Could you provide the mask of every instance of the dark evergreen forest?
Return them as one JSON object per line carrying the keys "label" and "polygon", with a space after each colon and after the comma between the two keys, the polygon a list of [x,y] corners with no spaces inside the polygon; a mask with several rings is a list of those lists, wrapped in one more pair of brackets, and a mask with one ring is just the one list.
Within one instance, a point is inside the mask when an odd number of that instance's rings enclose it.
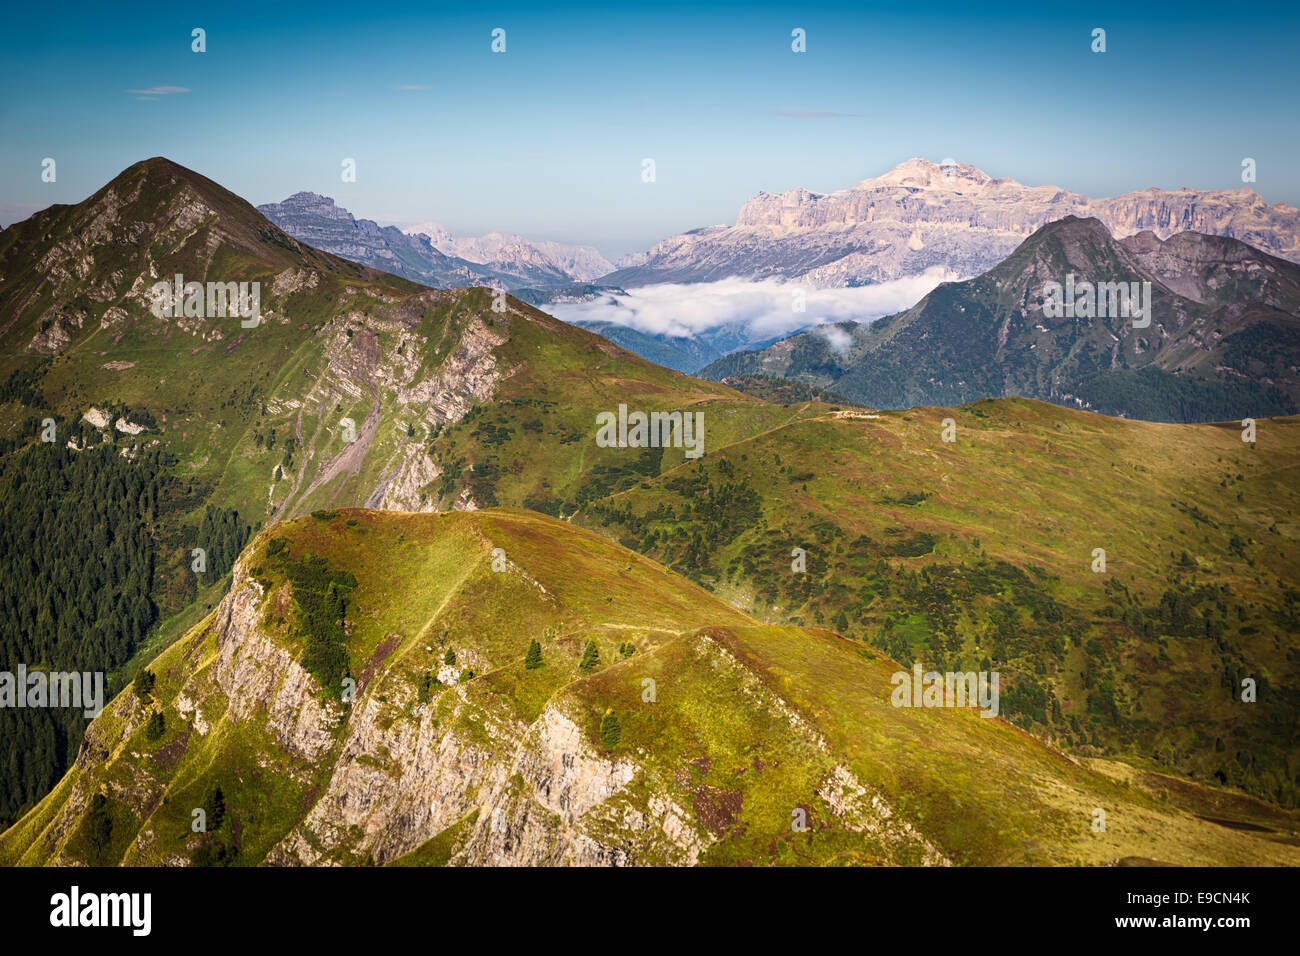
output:
{"label": "dark evergreen forest", "polygon": [[[198,529],[181,532],[176,521],[195,504],[195,490],[170,475],[167,453],[156,449],[140,453],[132,460],[120,454],[116,443],[107,440],[77,452],[55,442],[0,449],[0,670],[13,673],[21,662],[29,669],[112,673],[128,662],[159,618],[160,610],[173,611],[178,600],[192,599],[195,586],[215,582],[228,572],[251,531],[234,510],[206,507]],[[12,823],[56,784],[76,754],[88,721],[81,708],[0,709],[0,829]],[[193,575],[179,535],[207,551],[207,571]]]}

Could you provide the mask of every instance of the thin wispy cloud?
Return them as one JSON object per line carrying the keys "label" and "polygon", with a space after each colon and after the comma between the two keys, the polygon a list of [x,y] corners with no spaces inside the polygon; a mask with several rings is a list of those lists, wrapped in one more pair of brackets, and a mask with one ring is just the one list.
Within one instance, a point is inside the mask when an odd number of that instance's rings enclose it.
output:
{"label": "thin wispy cloud", "polygon": [[395,86],[395,89],[405,91],[415,91],[428,90],[432,88],[430,85],[422,84],[404,84]]}
{"label": "thin wispy cloud", "polygon": [[159,85],[144,89],[129,89],[125,91],[130,94],[136,95],[138,99],[155,99],[166,95],[187,93],[191,90],[185,87],[166,85]]}
{"label": "thin wispy cloud", "polygon": [[849,118],[856,117],[860,114],[817,110],[793,109],[770,109],[769,114],[775,116],[791,118]]}
{"label": "thin wispy cloud", "polygon": [[830,324],[814,326],[811,332],[823,338],[836,353],[846,354],[852,345],[852,337],[839,326]]}

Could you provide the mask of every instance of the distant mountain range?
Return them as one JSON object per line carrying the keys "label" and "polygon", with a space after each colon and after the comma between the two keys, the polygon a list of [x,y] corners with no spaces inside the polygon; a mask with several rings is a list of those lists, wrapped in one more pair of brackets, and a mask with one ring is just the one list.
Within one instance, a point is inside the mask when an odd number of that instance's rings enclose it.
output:
{"label": "distant mountain range", "polygon": [[759,193],[744,204],[734,225],[708,226],[665,239],[645,253],[629,257],[601,281],[629,288],[664,282],[699,282],[734,277],[797,279],[814,286],[862,285],[921,273],[930,266],[944,266],[966,278],[994,267],[1042,224],[1069,216],[1097,218],[1119,238],[1148,230],[1161,239],[1186,230],[1235,238],[1278,257],[1300,262],[1300,211],[1281,204],[1267,204],[1254,190],[1216,191],[1146,189],[1107,199],[1094,199],[1054,186],[1028,187],[1008,178],[995,179],[971,165],[912,158],[880,176],[828,195],[795,188],[780,194]]}
{"label": "distant mountain range", "polygon": [[481,237],[456,237],[435,221],[398,229],[355,217],[327,197],[304,191],[258,209],[289,234],[328,252],[437,287],[493,282],[511,289],[560,290],[573,285],[632,288],[666,282],[704,282],[727,278],[784,278],[819,287],[857,286],[917,275],[936,265],[968,278],[994,267],[1041,225],[1070,216],[1099,219],[1118,239],[1148,231],[1162,240],[1184,230],[1234,238],[1280,258],[1300,262],[1300,211],[1281,203],[1269,204],[1250,188],[1220,191],[1147,189],[1097,200],[1056,186],[1026,186],[1010,178],[994,178],[970,164],[911,158],[882,175],[828,195],[797,188],[778,194],[761,192],[743,204],[734,224],[703,227],[664,239],[646,252],[620,257],[616,266],[595,249],[493,231]]}
{"label": "distant mountain range", "polygon": [[[1000,264],[975,279],[940,285],[913,308],[870,324],[847,322],[802,332],[763,350],[731,354],[702,369],[701,376],[723,381],[734,375],[767,374],[818,385],[875,408],[957,404],[992,396],[1023,395],[1112,414],[1162,421],[1208,421],[1300,411],[1300,265],[1262,252],[1235,239],[1183,232],[1163,241],[1151,232],[1116,240],[1099,220],[1071,217],[1041,227]],[[1150,282],[1152,315],[1147,328],[1127,315],[1055,315],[1043,295],[1046,282],[1066,283],[1068,275],[1089,282]]]}
{"label": "distant mountain range", "polygon": [[[683,336],[627,326],[626,290],[664,283],[706,283],[730,278],[787,280],[811,288],[858,287],[913,277],[937,266],[959,277],[976,276],[997,266],[1037,229],[1068,217],[1095,218],[1119,240],[1146,232],[1157,241],[1188,231],[1238,240],[1280,259],[1300,262],[1300,212],[1283,204],[1266,204],[1254,190],[1214,191],[1148,189],[1099,200],[1053,186],[1028,187],[1008,178],[994,179],[972,165],[912,158],[883,175],[827,195],[796,188],[781,194],[759,193],[744,204],[734,225],[705,227],[663,240],[649,251],[620,258],[617,267],[593,248],[532,240],[502,232],[459,238],[432,221],[401,230],[358,219],[326,197],[304,192],[258,209],[294,238],[353,261],[439,288],[484,285],[502,286],[538,308],[609,302],[608,318],[598,309],[559,309],[572,322],[666,367],[691,373],[740,349],[761,350],[773,339],[754,340],[743,321]],[[897,393],[871,393],[896,404]],[[1054,394],[1055,384],[1034,394]],[[1147,406],[1144,413],[1167,414]],[[865,322],[880,312],[862,314]]]}
{"label": "distant mountain range", "polygon": [[530,270],[558,272],[566,277],[566,282],[587,282],[614,271],[616,266],[592,247],[568,245],[551,241],[533,241],[514,234],[492,232],[480,237],[453,237],[446,228],[436,223],[423,223],[401,230],[409,235],[426,235],[435,248],[447,255],[483,265],[502,274],[527,274]]}
{"label": "distant mountain range", "polygon": [[436,288],[490,285],[511,289],[529,287],[544,289],[562,288],[613,270],[612,265],[593,249],[550,242],[535,243],[518,236],[495,233],[479,238],[455,239],[442,226],[427,224],[403,230],[354,217],[330,198],[309,192],[299,192],[278,203],[260,205],[257,209],[288,234],[319,249]]}
{"label": "distant mountain range", "polygon": [[426,237],[407,235],[395,227],[382,227],[371,220],[358,220],[328,197],[309,192],[297,192],[281,202],[261,205],[256,209],[292,237],[331,254],[430,286],[442,288],[490,283],[495,277],[491,271],[445,255],[433,247]]}

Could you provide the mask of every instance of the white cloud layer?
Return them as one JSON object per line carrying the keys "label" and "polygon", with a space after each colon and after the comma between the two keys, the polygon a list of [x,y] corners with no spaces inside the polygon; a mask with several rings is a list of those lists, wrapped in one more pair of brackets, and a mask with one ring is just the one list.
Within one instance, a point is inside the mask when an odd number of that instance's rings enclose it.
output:
{"label": "white cloud layer", "polygon": [[852,345],[852,338],[848,333],[838,326],[829,324],[814,327],[811,331],[825,339],[832,349],[839,354],[846,354]]}
{"label": "white cloud layer", "polygon": [[[855,288],[815,288],[777,279],[755,280],[736,278],[703,283],[653,285],[628,290],[627,294],[592,302],[553,304],[547,310],[565,321],[604,321],[651,333],[688,338],[720,328],[744,327],[750,340],[757,341],[789,333],[808,326],[845,321],[866,321],[907,309],[939,284],[956,277],[936,267],[921,275]],[[804,311],[795,311],[796,296],[804,296]]]}

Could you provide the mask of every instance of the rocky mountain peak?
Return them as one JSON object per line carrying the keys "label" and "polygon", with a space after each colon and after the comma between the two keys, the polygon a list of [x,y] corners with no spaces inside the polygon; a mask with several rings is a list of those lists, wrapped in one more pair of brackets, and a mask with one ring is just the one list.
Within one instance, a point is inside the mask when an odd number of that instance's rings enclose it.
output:
{"label": "rocky mountain peak", "polygon": [[[1114,237],[1100,217],[1068,215],[1034,230],[1007,258],[978,277],[939,286],[905,312],[845,329],[844,347],[833,347],[820,332],[803,332],[761,351],[726,355],[698,373],[707,378],[754,374],[778,375],[832,391],[867,406],[892,408],[953,404],[1015,393],[1109,414],[1165,421],[1230,420],[1241,406],[1267,410],[1259,414],[1293,414],[1300,391],[1299,367],[1300,265],[1269,255],[1232,237],[1183,232],[1163,240],[1149,228],[1127,238]],[[1049,282],[1056,287],[1057,308],[1047,308]],[[1271,352],[1262,360],[1258,343],[1267,341]]]}
{"label": "rocky mountain peak", "polygon": [[291,195],[284,200],[282,205],[316,205],[335,206],[335,201],[330,197],[308,191],[301,191]]}
{"label": "rocky mountain peak", "polygon": [[311,218],[322,218],[343,223],[356,224],[363,228],[368,224],[378,226],[367,220],[356,220],[347,209],[337,206],[333,198],[307,191],[301,191],[291,195],[279,203],[266,204],[257,208],[278,224],[281,220],[294,221],[304,221]]}
{"label": "rocky mountain peak", "polygon": [[447,228],[436,222],[424,222],[403,229],[402,231],[409,235],[423,235],[428,237],[435,246],[444,241],[451,239],[451,233]]}
{"label": "rocky mountain peak", "polygon": [[[866,179],[857,184],[854,189],[870,189],[895,186],[919,188],[959,189],[970,186],[984,187],[994,183],[993,179],[975,166],[946,159],[939,164],[920,157],[914,157],[900,163],[882,176]],[[1020,185],[1013,180],[1002,179],[997,183]]]}

